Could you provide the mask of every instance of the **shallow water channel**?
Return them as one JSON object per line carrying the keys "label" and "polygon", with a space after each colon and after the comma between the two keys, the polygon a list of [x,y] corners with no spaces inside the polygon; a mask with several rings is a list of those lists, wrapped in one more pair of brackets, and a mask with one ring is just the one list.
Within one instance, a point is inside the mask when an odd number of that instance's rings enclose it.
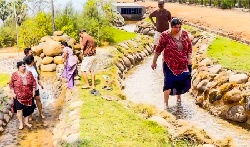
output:
{"label": "shallow water channel", "polygon": [[[199,128],[205,129],[204,130],[215,139],[224,139],[225,137],[229,137],[233,138],[234,142],[237,147],[250,147],[250,133],[247,131],[237,126],[233,125],[226,121],[211,115],[206,111],[202,109],[195,105],[195,101],[193,97],[188,94],[182,95],[182,107],[176,106],[176,97],[171,96],[169,100],[169,104],[172,109],[171,113],[175,115],[177,118],[187,120]],[[154,72],[151,68],[151,65],[153,57],[151,56],[147,58],[146,57],[144,63],[136,67],[132,73],[126,78],[125,83],[126,86],[124,91],[128,98],[130,100],[136,103],[145,103],[155,105],[159,110],[163,110],[164,106],[163,99],[163,94],[162,90],[163,84],[163,76],[161,58],[160,56],[157,63],[157,68]]]}
{"label": "shallow water channel", "polygon": [[40,94],[41,100],[43,104],[45,119],[41,119],[38,115],[38,109],[36,109],[34,114],[33,115],[33,121],[30,122],[33,126],[29,128],[25,126],[23,130],[18,130],[18,121],[16,115],[12,118],[5,129],[3,133],[0,137],[0,147],[14,147],[18,146],[25,147],[42,147],[40,146],[52,147],[53,145],[53,139],[52,141],[53,136],[52,132],[58,120],[58,117],[61,111],[62,105],[63,100],[62,102],[61,96],[57,97],[55,95],[55,91],[53,87],[56,81],[56,78],[55,73],[44,73],[46,74],[42,74],[42,82],[44,86],[44,89],[40,89]]}

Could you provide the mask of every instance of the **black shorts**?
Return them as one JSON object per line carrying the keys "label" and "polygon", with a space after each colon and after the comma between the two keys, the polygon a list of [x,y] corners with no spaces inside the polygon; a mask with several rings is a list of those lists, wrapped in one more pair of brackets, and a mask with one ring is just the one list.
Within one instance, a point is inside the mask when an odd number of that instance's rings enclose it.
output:
{"label": "black shorts", "polygon": [[40,94],[39,89],[35,91],[35,96],[40,96]]}

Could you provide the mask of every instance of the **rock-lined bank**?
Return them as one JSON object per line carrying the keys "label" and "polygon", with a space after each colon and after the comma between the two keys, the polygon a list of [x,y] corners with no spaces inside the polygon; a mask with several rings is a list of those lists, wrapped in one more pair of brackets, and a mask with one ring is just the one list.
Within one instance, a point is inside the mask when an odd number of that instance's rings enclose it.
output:
{"label": "rock-lined bank", "polygon": [[196,97],[196,103],[201,107],[206,109],[214,115],[219,116],[237,122],[245,122],[250,123],[248,120],[249,116],[250,101],[250,94],[249,92],[250,88],[249,73],[243,73],[237,72],[224,68],[219,64],[215,63],[205,55],[207,49],[209,45],[215,37],[215,35],[211,35],[210,38],[203,38],[207,40],[207,45],[201,46],[193,51],[193,59],[192,86],[193,88],[191,93]]}
{"label": "rock-lined bank", "polygon": [[73,146],[77,146],[78,141],[80,141],[80,131],[79,133],[80,128],[80,124],[81,118],[80,119],[81,113],[81,107],[84,107],[84,101],[80,100],[80,93],[78,92],[78,88],[75,88],[71,91],[68,90],[66,93],[66,96],[64,100],[65,104],[64,104],[62,112],[59,116],[59,124],[58,122],[53,130],[53,145],[56,147],[62,146],[63,145],[70,144]]}
{"label": "rock-lined bank", "polygon": [[112,22],[111,22],[114,27],[121,27],[125,25],[125,20],[124,19],[118,11],[114,11],[113,14]]}
{"label": "rock-lined bank", "polygon": [[[78,90],[77,88],[72,91],[67,92],[62,112],[59,118],[60,122],[58,123],[53,131],[54,136],[53,138],[54,142],[54,146],[72,145],[73,146],[77,144],[81,139],[79,130],[81,118],[79,117],[80,113],[81,107],[84,107],[84,101],[81,100],[79,94],[80,93],[76,94]],[[113,56],[109,56],[114,60],[115,64],[117,73],[117,80],[123,89],[125,85],[121,84],[129,70],[143,62],[144,59],[152,53],[152,38],[148,36],[139,36],[138,38],[121,43],[116,46]],[[176,119],[174,116],[165,111],[161,112],[157,111],[160,113],[156,113],[152,116],[148,117],[150,121],[155,121],[161,125],[170,129],[171,134],[173,142],[179,139],[184,138],[193,139],[195,144],[205,144],[203,146],[210,144],[210,146],[214,146],[211,144],[220,145],[228,145],[231,143],[230,139],[222,141],[216,141],[210,137],[202,130],[198,129],[193,125],[189,124],[188,122]],[[134,107],[134,104],[127,105],[129,102],[125,100],[118,100],[118,102],[123,104],[129,108]],[[116,101],[118,99],[112,99]],[[106,100],[111,100],[110,98]]]}
{"label": "rock-lined bank", "polygon": [[154,36],[156,28],[155,27],[153,24],[145,21],[140,21],[136,23],[136,27],[134,31],[134,32],[143,34],[144,35]]}
{"label": "rock-lined bank", "polygon": [[[193,144],[203,146],[215,146],[213,145],[220,146],[232,146],[233,144],[232,140],[229,138],[222,140],[217,140],[207,135],[203,130],[199,129],[187,121],[183,120],[179,120],[174,116],[166,111],[162,111],[156,110],[156,114],[151,108],[146,105],[144,108],[143,103],[140,107],[142,107],[142,116],[146,116],[148,120],[154,121],[163,126],[168,128],[170,134],[172,138],[171,138],[173,142],[181,138],[188,138]],[[119,44],[117,47],[118,51],[123,54],[120,55],[116,63],[117,71],[117,77],[118,81],[121,85],[122,89],[127,87],[123,82],[129,70],[130,70],[135,66],[140,64],[148,56],[153,53],[153,41],[152,37],[148,36],[142,36],[142,38],[137,38],[131,41],[127,41]],[[120,103],[126,104],[129,108],[133,107],[139,107],[135,104],[127,105],[129,103],[124,100]],[[193,44],[197,43],[201,36],[202,35],[195,35],[193,40],[197,40]],[[139,51],[135,51],[133,47],[138,46],[144,47]],[[133,51],[127,51],[131,49],[131,47]],[[152,111],[154,113],[149,115]]]}
{"label": "rock-lined bank", "polygon": [[[210,38],[202,38],[208,40],[206,45],[201,46],[199,49],[194,49],[193,56],[193,77],[192,81],[193,89],[192,93],[197,99],[197,104],[202,107],[208,110],[213,114],[233,121],[240,122],[245,122],[250,123],[248,120],[250,107],[250,96],[249,92],[250,88],[249,73],[241,73],[232,71],[224,68],[220,65],[215,63],[205,56],[205,53],[209,45],[215,37],[215,35],[211,35]],[[227,33],[219,31],[210,30],[204,27],[195,25],[183,20],[184,24],[197,28],[198,32],[202,32],[206,31],[215,34],[225,37],[228,37],[239,42],[249,44],[250,42],[243,38],[238,38]],[[151,35],[150,30],[154,30],[154,26],[150,23],[142,21],[138,23],[135,32],[144,34]],[[193,43],[197,43],[198,40],[194,38]],[[194,34],[195,31],[191,32]]]}
{"label": "rock-lined bank", "polygon": [[153,52],[153,38],[152,38],[148,36],[139,36],[137,38],[120,43],[114,47],[117,49],[118,53],[117,52],[113,60],[118,70],[117,71],[117,79],[122,89],[125,87],[123,80],[125,79],[125,75],[130,69],[139,64],[144,60],[144,58],[152,54]]}

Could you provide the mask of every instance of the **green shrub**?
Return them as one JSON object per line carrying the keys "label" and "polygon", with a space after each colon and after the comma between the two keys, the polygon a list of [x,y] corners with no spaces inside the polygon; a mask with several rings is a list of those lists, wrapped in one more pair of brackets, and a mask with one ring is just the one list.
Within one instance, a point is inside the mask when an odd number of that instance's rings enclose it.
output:
{"label": "green shrub", "polygon": [[4,26],[0,28],[0,47],[6,47],[13,46],[16,40],[15,38],[16,38],[15,32],[13,31],[15,31],[15,27],[11,26]]}
{"label": "green shrub", "polygon": [[234,3],[233,0],[221,0],[221,5],[219,6],[223,9],[231,9],[232,8]]}
{"label": "green shrub", "polygon": [[69,2],[63,10],[57,14],[55,21],[56,30],[60,30],[64,32],[66,34],[73,38],[78,39],[78,35],[77,20],[77,14],[74,10],[73,6],[71,2]]}
{"label": "green shrub", "polygon": [[30,47],[36,45],[42,37],[47,35],[52,34],[51,20],[50,15],[49,15],[45,13],[40,13],[35,17],[31,18],[27,18],[22,24],[19,28],[19,47],[21,48]]}
{"label": "green shrub", "polygon": [[83,14],[79,16],[78,27],[86,30],[89,34],[95,38],[97,43],[100,44],[101,44],[102,41],[109,41],[113,39],[110,27],[112,27],[110,23],[110,19],[111,13],[110,11],[106,11],[111,9],[111,3],[109,2],[105,2],[98,0],[89,0],[85,3],[84,7]]}

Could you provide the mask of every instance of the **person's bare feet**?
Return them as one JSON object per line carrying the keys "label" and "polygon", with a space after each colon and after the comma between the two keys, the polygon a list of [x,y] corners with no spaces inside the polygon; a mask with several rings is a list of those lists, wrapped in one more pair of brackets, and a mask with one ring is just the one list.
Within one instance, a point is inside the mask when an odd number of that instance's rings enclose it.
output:
{"label": "person's bare feet", "polygon": [[30,128],[32,127],[32,125],[28,123],[26,123],[24,124]]}
{"label": "person's bare feet", "polygon": [[177,105],[181,105],[181,98],[178,98],[177,101]]}
{"label": "person's bare feet", "polygon": [[40,116],[42,119],[46,118],[42,113]]}
{"label": "person's bare feet", "polygon": [[20,122],[19,127],[18,129],[21,130],[23,129],[23,123],[22,125]]}

